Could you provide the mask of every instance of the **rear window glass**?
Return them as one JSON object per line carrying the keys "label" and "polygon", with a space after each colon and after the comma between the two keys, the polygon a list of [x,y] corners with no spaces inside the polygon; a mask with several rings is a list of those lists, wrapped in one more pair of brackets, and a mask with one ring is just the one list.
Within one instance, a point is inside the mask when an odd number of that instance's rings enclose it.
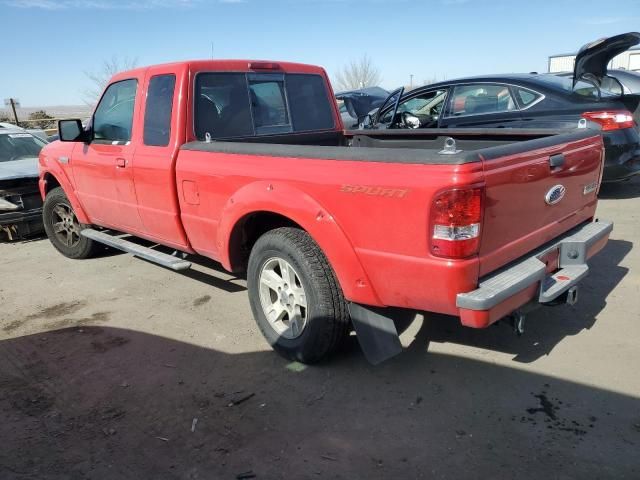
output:
{"label": "rear window glass", "polygon": [[283,75],[268,75],[253,74],[249,76],[249,89],[254,125],[257,134],[273,134],[290,132],[292,127],[289,115],[285,93],[285,83]]}
{"label": "rear window glass", "polygon": [[207,132],[214,138],[249,136],[254,134],[247,86],[246,75],[242,73],[203,73],[196,76],[195,95],[195,135],[200,140],[204,140]]}
{"label": "rear window glass", "polygon": [[303,131],[324,130],[334,128],[334,120],[331,102],[328,95],[323,78],[319,75],[301,74],[287,74],[286,79],[287,91],[294,130],[299,132]]}
{"label": "rear window glass", "polygon": [[40,151],[46,143],[28,133],[14,133],[12,134],[0,134],[0,162],[5,162],[25,159],[27,158],[38,157]]}
{"label": "rear window glass", "polygon": [[[549,74],[545,75],[536,76],[536,80],[546,84],[551,87],[562,90],[568,93],[572,92],[578,95],[589,98],[598,99],[598,89],[593,84],[580,80],[573,86],[573,76],[565,77]],[[617,96],[619,93],[609,91],[605,88],[601,88],[601,96]]]}
{"label": "rear window glass", "polygon": [[318,75],[304,74],[260,73],[202,73],[197,75],[195,84],[194,129],[196,136],[199,140],[204,140],[208,132],[212,138],[228,138],[334,129],[334,119],[330,100],[322,77]]}
{"label": "rear window glass", "polygon": [[168,146],[171,133],[171,119],[175,82],[175,75],[160,75],[151,77],[147,94],[144,123],[144,144],[150,146]]}

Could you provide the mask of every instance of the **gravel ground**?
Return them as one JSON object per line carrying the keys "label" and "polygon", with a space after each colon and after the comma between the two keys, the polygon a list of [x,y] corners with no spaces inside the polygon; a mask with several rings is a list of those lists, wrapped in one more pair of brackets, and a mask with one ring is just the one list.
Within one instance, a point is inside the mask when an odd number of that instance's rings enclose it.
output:
{"label": "gravel ground", "polygon": [[330,362],[313,368],[285,361],[270,350],[251,319],[244,281],[224,273],[218,265],[200,258],[194,270],[179,275],[126,255],[113,253],[88,261],[71,261],[57,254],[46,239],[0,245],[0,431],[0,479],[31,479],[440,478],[640,478],[640,252],[632,247],[640,236],[640,179],[604,189],[598,215],[616,222],[609,246],[592,261],[593,272],[584,282],[578,305],[539,310],[529,316],[525,336],[517,338],[505,323],[479,332],[458,326],[455,319],[436,315],[421,316],[401,338],[408,351],[377,368],[365,362],[355,341]]}

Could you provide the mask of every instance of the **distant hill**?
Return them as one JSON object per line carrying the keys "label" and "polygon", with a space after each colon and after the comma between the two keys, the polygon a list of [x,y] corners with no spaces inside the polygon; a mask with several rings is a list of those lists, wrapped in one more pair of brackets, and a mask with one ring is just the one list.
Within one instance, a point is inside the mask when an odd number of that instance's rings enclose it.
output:
{"label": "distant hill", "polygon": [[[41,110],[43,110],[48,114],[56,118],[78,118],[83,119],[90,116],[94,108],[86,105],[61,105],[59,106],[45,106],[25,107],[17,109],[17,112],[19,120],[26,120],[30,113]],[[5,108],[0,109],[0,117],[3,116],[12,117],[13,113]]]}

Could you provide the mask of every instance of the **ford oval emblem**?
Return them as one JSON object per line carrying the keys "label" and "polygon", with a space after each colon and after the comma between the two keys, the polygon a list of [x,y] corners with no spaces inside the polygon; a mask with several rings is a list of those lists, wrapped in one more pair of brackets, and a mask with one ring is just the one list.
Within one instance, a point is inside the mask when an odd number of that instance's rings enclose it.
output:
{"label": "ford oval emblem", "polygon": [[563,198],[567,189],[564,186],[559,184],[554,186],[546,193],[545,198],[545,202],[550,205],[558,204]]}

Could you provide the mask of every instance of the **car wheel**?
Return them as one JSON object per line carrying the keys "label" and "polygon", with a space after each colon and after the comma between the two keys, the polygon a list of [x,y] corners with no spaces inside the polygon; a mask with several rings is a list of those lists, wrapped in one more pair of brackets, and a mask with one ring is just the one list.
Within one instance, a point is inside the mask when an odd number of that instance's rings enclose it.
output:
{"label": "car wheel", "polygon": [[53,189],[47,194],[43,206],[43,221],[46,234],[50,241],[56,249],[66,257],[74,259],[82,259],[94,256],[100,246],[93,241],[79,234],[85,226],[79,223],[72,206],[62,188],[58,187]]}
{"label": "car wheel", "polygon": [[334,273],[321,249],[307,233],[299,229],[286,227],[275,229],[264,234],[257,240],[250,254],[247,277],[249,298],[254,317],[265,338],[275,350],[285,357],[305,363],[313,363],[326,358],[335,351],[348,334],[349,318],[346,302]]}

